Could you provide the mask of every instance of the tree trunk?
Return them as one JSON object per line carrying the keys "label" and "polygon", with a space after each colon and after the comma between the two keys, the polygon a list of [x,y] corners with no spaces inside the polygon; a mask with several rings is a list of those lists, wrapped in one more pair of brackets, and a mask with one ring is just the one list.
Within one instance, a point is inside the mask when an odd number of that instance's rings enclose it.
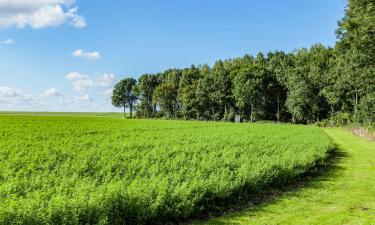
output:
{"label": "tree trunk", "polygon": [[356,88],[355,93],[355,103],[354,110],[356,116],[358,109],[358,92]]}
{"label": "tree trunk", "polygon": [[227,121],[228,119],[228,110],[226,102],[224,105],[224,120]]}
{"label": "tree trunk", "polygon": [[277,116],[276,114],[277,119],[277,123],[281,122],[280,121],[280,92],[278,89],[277,98]]}
{"label": "tree trunk", "polygon": [[252,124],[254,118],[253,117],[254,106],[252,102],[251,105],[251,109],[250,120]]}
{"label": "tree trunk", "polygon": [[130,116],[131,120],[133,117],[132,118],[133,113],[133,104],[129,104]]}
{"label": "tree trunk", "polygon": [[331,127],[335,126],[334,125],[333,122],[334,110],[333,105],[331,105],[331,117],[330,121],[331,123]]}
{"label": "tree trunk", "polygon": [[357,116],[358,112],[357,114],[358,110],[358,91],[359,90],[355,89],[354,102],[354,122],[357,123],[358,117],[357,119],[358,114]]}
{"label": "tree trunk", "polygon": [[123,109],[124,114],[124,118],[126,118],[126,106],[124,106]]}

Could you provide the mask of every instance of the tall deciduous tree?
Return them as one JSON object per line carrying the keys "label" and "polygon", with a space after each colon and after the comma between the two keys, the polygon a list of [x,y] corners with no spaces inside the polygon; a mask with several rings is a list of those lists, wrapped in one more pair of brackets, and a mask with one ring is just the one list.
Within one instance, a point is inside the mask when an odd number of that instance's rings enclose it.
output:
{"label": "tall deciduous tree", "polygon": [[336,47],[339,53],[337,67],[338,81],[338,85],[345,90],[348,95],[353,108],[354,115],[357,115],[359,103],[362,97],[369,93],[375,93],[375,59],[374,55],[375,49],[375,2],[371,0],[349,0],[344,17],[340,22],[337,32],[339,40]]}
{"label": "tall deciduous tree", "polygon": [[186,119],[197,118],[197,110],[196,91],[197,83],[201,75],[199,68],[196,68],[193,64],[191,67],[183,70],[179,84],[178,99],[178,100],[181,105],[181,112],[182,114]]}
{"label": "tall deciduous tree", "polygon": [[127,78],[120,81],[115,85],[112,96],[112,104],[116,107],[123,107],[124,111],[124,117],[126,117],[126,109],[128,106],[130,114],[130,118],[134,117],[133,116],[133,109],[139,95],[139,90],[137,86],[137,82],[135,79],[131,78]]}
{"label": "tall deciduous tree", "polygon": [[214,114],[214,106],[212,101],[210,97],[210,93],[213,91],[212,88],[212,80],[210,75],[211,71],[210,67],[206,64],[201,67],[201,70],[202,78],[197,81],[195,94],[197,102],[197,118],[200,119],[208,120],[212,119],[212,115]]}
{"label": "tall deciduous tree", "polygon": [[163,113],[167,118],[173,118],[175,115],[176,109],[175,107],[177,103],[176,94],[177,91],[175,87],[172,83],[168,82],[163,82],[162,84],[157,87],[156,88],[153,94],[153,102],[159,106]]}
{"label": "tall deciduous tree", "polygon": [[286,109],[285,104],[287,96],[287,86],[286,88],[287,72],[291,65],[291,60],[289,56],[283,52],[277,51],[278,52],[268,54],[268,62],[269,60],[268,67],[270,73],[268,80],[268,88],[267,92],[268,92],[271,98],[271,105],[272,103],[276,106],[276,110],[274,111],[277,122],[280,122],[283,118],[284,121],[289,119],[289,114]]}
{"label": "tall deciduous tree", "polygon": [[234,79],[234,87],[233,91],[236,102],[237,107],[241,110],[242,114],[246,115],[248,111],[250,115],[250,121],[253,122],[255,118],[255,112],[256,108],[259,104],[261,96],[262,78],[259,72],[260,68],[252,64],[248,64],[240,70]]}
{"label": "tall deciduous tree", "polygon": [[140,93],[140,98],[141,102],[138,109],[140,114],[141,115],[145,117],[153,117],[156,111],[156,106],[153,102],[153,95],[154,91],[159,84],[160,82],[160,75],[145,74],[141,76],[140,76],[138,80],[138,84]]}
{"label": "tall deciduous tree", "polygon": [[231,107],[230,103],[232,98],[232,82],[230,78],[229,74],[224,66],[223,62],[219,59],[214,65],[210,74],[211,78],[210,84],[212,90],[209,94],[213,107],[214,111],[217,112],[213,119],[222,119],[224,116],[227,117],[229,110],[230,106]]}

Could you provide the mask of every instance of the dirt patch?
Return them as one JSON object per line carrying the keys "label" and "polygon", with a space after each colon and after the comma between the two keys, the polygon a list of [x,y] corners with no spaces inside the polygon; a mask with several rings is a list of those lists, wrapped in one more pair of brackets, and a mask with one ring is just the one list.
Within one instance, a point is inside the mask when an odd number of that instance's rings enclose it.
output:
{"label": "dirt patch", "polygon": [[369,128],[364,128],[360,127],[358,128],[352,128],[350,129],[352,133],[358,136],[363,137],[369,139],[367,140],[375,141],[375,132],[370,130]]}

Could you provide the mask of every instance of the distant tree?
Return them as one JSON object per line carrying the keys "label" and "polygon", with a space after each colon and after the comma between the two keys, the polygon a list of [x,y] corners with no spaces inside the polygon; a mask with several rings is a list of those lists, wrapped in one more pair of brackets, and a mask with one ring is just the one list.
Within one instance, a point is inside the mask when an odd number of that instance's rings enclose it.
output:
{"label": "distant tree", "polygon": [[178,100],[181,105],[181,112],[182,114],[186,119],[197,118],[197,104],[196,95],[195,97],[196,91],[197,83],[201,75],[199,68],[196,68],[193,64],[191,67],[183,70],[182,73],[181,78],[179,82]]}
{"label": "distant tree", "polygon": [[175,107],[177,102],[176,95],[177,91],[173,83],[167,82],[163,82],[163,83],[156,87],[156,88],[153,94],[153,103],[158,105],[160,108],[163,114],[168,118],[173,118],[175,115]]}
{"label": "distant tree", "polygon": [[211,71],[210,67],[206,64],[200,68],[202,78],[199,79],[196,85],[195,93],[197,104],[197,119],[211,120],[214,113],[214,108],[213,103],[210,97],[210,93],[213,91],[212,88],[212,80],[210,75]]}
{"label": "distant tree", "polygon": [[234,79],[234,87],[233,91],[234,97],[236,101],[236,105],[245,116],[249,111],[250,117],[250,121],[253,122],[255,118],[255,112],[256,108],[259,104],[261,96],[262,78],[259,72],[260,68],[258,68],[252,64],[248,64],[241,69]]}
{"label": "distant tree", "polygon": [[255,58],[249,54],[236,59],[218,60],[211,68],[207,65],[182,69],[170,69],[158,74],[144,75],[139,78],[139,86],[141,94],[139,109],[141,115],[147,117],[154,116],[158,108],[160,114],[169,117],[182,117],[188,119],[221,120],[232,120],[234,113],[239,113],[252,121],[256,119],[301,123],[313,123],[331,117],[332,124],[341,114],[353,121],[364,123],[373,122],[373,101],[375,93],[375,2],[367,0],[349,0],[344,17],[339,23],[339,27],[337,31],[338,41],[334,48],[326,47],[320,44],[316,44],[309,48],[300,49],[287,54],[283,52],[259,53]]}
{"label": "distant tree", "polygon": [[315,107],[315,96],[312,91],[313,87],[309,79],[309,74],[310,70],[309,63],[310,57],[308,49],[301,49],[293,54],[293,66],[289,70],[287,75],[286,84],[288,91],[287,99],[286,104],[288,110],[292,116],[292,122],[299,123],[305,123],[314,120],[314,117],[312,112]]}
{"label": "distant tree", "polygon": [[229,74],[225,67],[223,62],[219,59],[214,65],[210,74],[209,73],[211,83],[210,83],[212,91],[209,94],[212,103],[214,108],[215,114],[216,115],[214,119],[222,119],[227,117],[231,106],[231,101],[233,97],[232,94],[232,82]]}
{"label": "distant tree", "polygon": [[288,109],[292,115],[293,122],[311,123],[319,121],[327,117],[329,111],[328,109],[329,105],[324,94],[324,89],[328,83],[327,76],[329,76],[330,64],[330,59],[332,56],[332,51],[321,45],[315,45],[308,49],[301,49],[295,52],[292,57],[293,64],[289,69],[287,73],[286,85],[288,90],[288,94],[286,104]]}
{"label": "distant tree", "polygon": [[153,102],[153,95],[154,91],[159,84],[160,82],[160,75],[145,74],[141,76],[140,76],[138,80],[138,84],[140,93],[140,99],[141,101],[139,107],[139,112],[142,116],[147,117],[153,117],[156,111],[156,106]]}
{"label": "distant tree", "polygon": [[374,55],[375,49],[375,2],[372,0],[349,0],[344,17],[339,23],[339,27],[337,33],[339,40],[337,43],[336,48],[338,52],[338,57],[336,70],[338,87],[345,90],[348,101],[352,106],[352,110],[355,117],[357,116],[358,108],[361,98],[369,93],[375,93],[375,59]]}
{"label": "distant tree", "polygon": [[305,123],[313,120],[314,119],[311,114],[311,110],[313,99],[314,97],[310,91],[311,87],[306,79],[303,77],[292,76],[288,82],[288,95],[286,105],[289,111],[292,115],[292,122],[297,123]]}
{"label": "distant tree", "polygon": [[112,104],[116,107],[123,107],[124,111],[124,117],[126,117],[126,109],[128,106],[130,114],[130,118],[134,117],[133,116],[133,109],[139,95],[139,91],[136,80],[132,78],[127,78],[120,81],[115,85],[112,96]]}
{"label": "distant tree", "polygon": [[169,69],[160,74],[161,83],[155,88],[153,95],[153,103],[158,105],[163,115],[169,118],[174,118],[178,117],[180,108],[181,108],[181,104],[179,103],[178,98],[179,84],[181,76],[181,70],[177,69]]}
{"label": "distant tree", "polygon": [[287,96],[287,86],[286,88],[287,72],[291,65],[291,61],[289,56],[283,52],[279,51],[277,52],[268,54],[268,59],[269,63],[268,64],[269,74],[267,82],[268,83],[267,88],[267,92],[269,95],[271,100],[271,104],[276,103],[275,111],[274,111],[277,122],[281,121],[283,119],[289,119],[289,115],[286,109],[285,104]]}

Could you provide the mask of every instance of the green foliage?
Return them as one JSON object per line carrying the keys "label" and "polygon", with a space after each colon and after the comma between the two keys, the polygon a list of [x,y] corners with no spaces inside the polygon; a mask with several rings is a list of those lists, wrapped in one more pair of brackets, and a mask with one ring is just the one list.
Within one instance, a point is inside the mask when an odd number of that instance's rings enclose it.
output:
{"label": "green foliage", "polygon": [[116,118],[71,117],[55,116],[11,116],[2,115],[0,119],[0,197],[0,224],[129,224],[162,223],[196,217],[207,212],[220,211],[229,204],[245,198],[251,199],[269,186],[280,186],[293,180],[325,159],[332,146],[328,137],[318,127],[308,126],[264,124],[240,124],[151,120],[123,120]]}
{"label": "green foliage", "polygon": [[129,107],[130,113],[130,118],[132,118],[133,109],[134,105],[138,98],[139,94],[139,89],[137,85],[136,86],[137,82],[135,79],[131,78],[126,78],[117,83],[114,88],[112,96],[112,102],[113,106],[118,107],[123,107],[124,109],[124,116],[126,116],[125,109],[127,107]]}
{"label": "green foliage", "polygon": [[222,216],[208,220],[195,222],[194,225],[222,225],[226,224],[245,225],[254,224],[261,225],[282,224],[286,225],[293,224],[337,225],[350,224],[374,224],[375,218],[375,214],[372,209],[375,207],[375,194],[374,190],[375,184],[375,164],[375,143],[362,138],[356,137],[343,129],[330,129],[324,129],[338,148],[333,165],[321,175],[312,179],[292,191],[288,191],[268,201],[264,204],[260,204],[237,211],[227,213]]}
{"label": "green foliage", "polygon": [[[367,0],[349,0],[346,10],[345,16],[339,24],[339,27],[337,31],[339,41],[336,47],[339,54],[337,56],[336,70],[337,78],[337,86],[344,90],[343,93],[347,100],[344,103],[345,108],[352,107],[353,115],[358,117],[358,105],[364,95],[375,93],[375,59],[374,55],[375,49],[375,2]],[[356,122],[362,119],[360,118],[355,118]]]}
{"label": "green foliage", "polygon": [[159,106],[166,117],[169,118],[174,117],[175,109],[177,101],[177,92],[175,87],[173,83],[167,82],[165,82],[160,85],[156,87],[154,92],[153,95],[153,103],[159,105]]}
{"label": "green foliage", "polygon": [[349,114],[356,123],[373,123],[373,113],[368,99],[375,93],[375,5],[374,1],[360,0],[349,0],[344,17],[339,23],[339,27],[337,31],[338,41],[334,48],[316,44],[308,48],[299,49],[288,54],[278,51],[266,54],[260,53],[255,57],[248,55],[234,59],[218,60],[211,68],[207,65],[182,69],[169,69],[161,73],[142,75],[139,79],[139,89],[142,97],[138,103],[137,114],[141,117],[157,117],[223,121],[232,121],[235,116],[239,115],[251,121],[258,120],[271,120],[281,122],[308,123],[318,123],[322,120],[335,120],[335,115],[342,113]]}
{"label": "green foliage", "polygon": [[370,93],[362,98],[359,105],[359,118],[363,119],[361,120],[363,121],[358,121],[365,124],[370,125],[375,122],[375,93]]}
{"label": "green foliage", "polygon": [[178,100],[181,105],[181,112],[184,118],[187,119],[196,118],[198,107],[196,97],[196,93],[197,81],[200,79],[201,75],[201,71],[193,65],[191,67],[183,70],[179,84],[178,99]]}
{"label": "green foliage", "polygon": [[141,116],[146,117],[146,118],[154,116],[156,112],[156,106],[153,102],[153,94],[155,89],[159,84],[160,82],[159,75],[155,75],[145,74],[141,76],[140,76],[138,80],[138,84],[140,92],[140,98],[141,102],[138,106],[138,108],[137,113]]}
{"label": "green foliage", "polygon": [[[259,72],[259,67],[254,66],[253,64],[249,64],[248,67],[242,68],[234,79],[234,90],[233,90],[236,102],[236,106],[245,114],[250,111],[250,121],[252,122],[254,119],[254,111],[256,106],[259,105],[260,95],[260,91],[262,87],[262,75],[260,70]],[[246,110],[249,109],[251,110]]]}

